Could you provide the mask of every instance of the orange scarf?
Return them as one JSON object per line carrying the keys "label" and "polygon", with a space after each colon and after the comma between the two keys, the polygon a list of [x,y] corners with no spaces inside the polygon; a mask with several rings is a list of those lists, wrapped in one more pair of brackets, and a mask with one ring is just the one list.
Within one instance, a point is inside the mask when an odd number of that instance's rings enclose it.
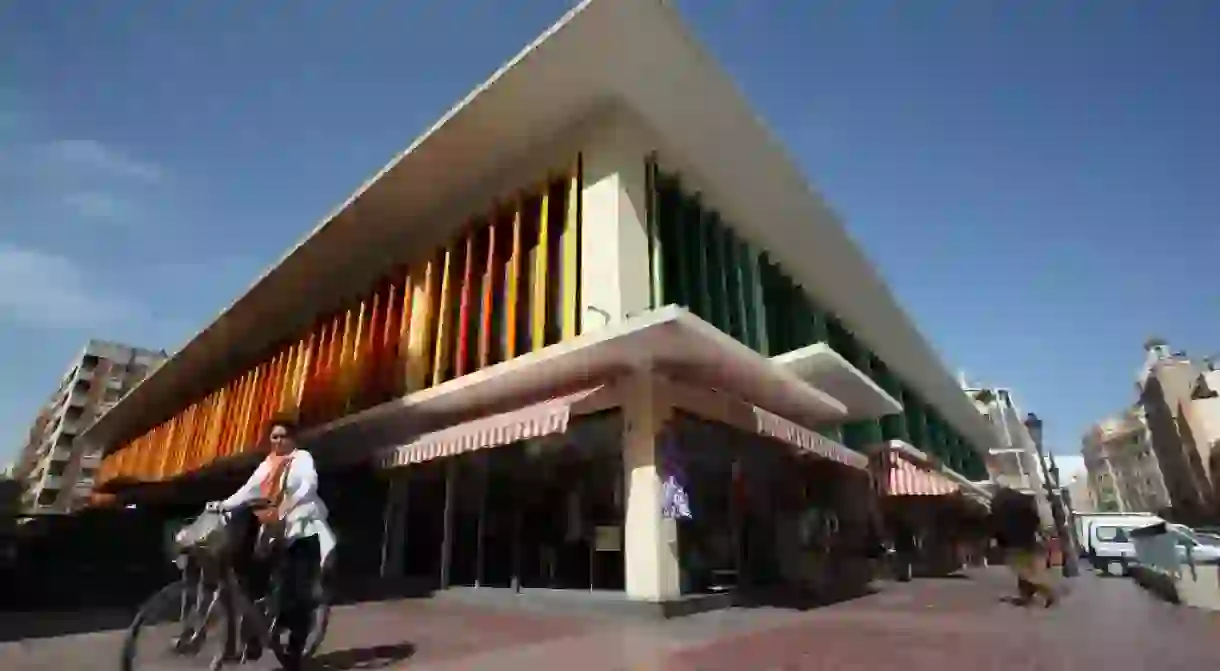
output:
{"label": "orange scarf", "polygon": [[272,453],[266,457],[265,463],[269,466],[267,474],[260,484],[260,495],[270,503],[273,509],[277,509],[280,504],[287,473],[291,460],[291,455],[279,455]]}

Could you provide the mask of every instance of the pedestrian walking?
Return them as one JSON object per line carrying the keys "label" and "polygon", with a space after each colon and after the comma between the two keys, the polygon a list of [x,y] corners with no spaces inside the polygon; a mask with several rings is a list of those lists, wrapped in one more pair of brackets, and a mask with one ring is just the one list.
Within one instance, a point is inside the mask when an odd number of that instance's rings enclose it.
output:
{"label": "pedestrian walking", "polygon": [[1031,605],[1040,595],[1048,608],[1056,604],[1057,598],[1047,565],[1047,550],[1046,537],[1041,528],[1041,522],[1033,498],[1010,489],[1002,489],[993,497],[992,510],[992,520],[993,532],[1008,564],[1017,578],[1018,602],[1022,605]]}

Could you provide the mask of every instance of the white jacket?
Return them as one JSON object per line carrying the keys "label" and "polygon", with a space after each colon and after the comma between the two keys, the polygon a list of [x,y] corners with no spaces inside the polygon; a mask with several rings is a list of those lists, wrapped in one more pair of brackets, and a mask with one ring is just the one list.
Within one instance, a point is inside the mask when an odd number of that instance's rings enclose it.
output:
{"label": "white jacket", "polygon": [[[334,534],[327,521],[328,509],[318,494],[318,476],[312,456],[307,450],[297,449],[291,455],[284,488],[284,497],[280,507],[282,518],[285,522],[285,537],[289,540],[314,536],[318,537],[322,564],[325,565],[337,542]],[[222,502],[222,508],[229,509],[259,498],[261,494],[261,485],[269,473],[270,465],[264,460],[240,489]]]}

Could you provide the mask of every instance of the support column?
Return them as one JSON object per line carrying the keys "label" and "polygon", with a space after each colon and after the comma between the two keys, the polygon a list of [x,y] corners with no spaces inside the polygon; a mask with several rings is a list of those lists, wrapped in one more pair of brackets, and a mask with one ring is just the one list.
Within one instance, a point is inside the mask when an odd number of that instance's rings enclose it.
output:
{"label": "support column", "polygon": [[404,558],[407,505],[408,479],[403,472],[392,475],[387,487],[385,511],[383,520],[382,557],[380,574],[383,579],[393,579],[402,578],[404,573]]}
{"label": "support column", "polygon": [[669,600],[680,596],[680,582],[676,520],[662,518],[662,474],[659,467],[659,433],[673,411],[667,400],[658,397],[652,375],[638,372],[628,380],[624,403],[623,465],[626,495],[624,522],[624,564],[626,593],[630,599],[653,601]]}
{"label": "support column", "polygon": [[581,276],[580,303],[582,332],[588,332],[647,311],[653,299],[653,288],[649,273],[651,249],[655,248],[648,229],[648,158],[653,149],[640,123],[632,114],[620,109],[607,113],[582,149],[583,181],[581,197],[582,216]]}

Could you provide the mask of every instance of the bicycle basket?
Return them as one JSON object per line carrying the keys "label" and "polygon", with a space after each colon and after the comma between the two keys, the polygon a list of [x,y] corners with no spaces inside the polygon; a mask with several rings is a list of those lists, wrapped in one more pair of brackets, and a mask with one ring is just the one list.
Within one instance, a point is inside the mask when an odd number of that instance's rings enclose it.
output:
{"label": "bicycle basket", "polygon": [[231,542],[231,532],[228,515],[208,510],[174,534],[174,549],[179,552],[202,552],[211,554],[224,552],[229,546]]}

